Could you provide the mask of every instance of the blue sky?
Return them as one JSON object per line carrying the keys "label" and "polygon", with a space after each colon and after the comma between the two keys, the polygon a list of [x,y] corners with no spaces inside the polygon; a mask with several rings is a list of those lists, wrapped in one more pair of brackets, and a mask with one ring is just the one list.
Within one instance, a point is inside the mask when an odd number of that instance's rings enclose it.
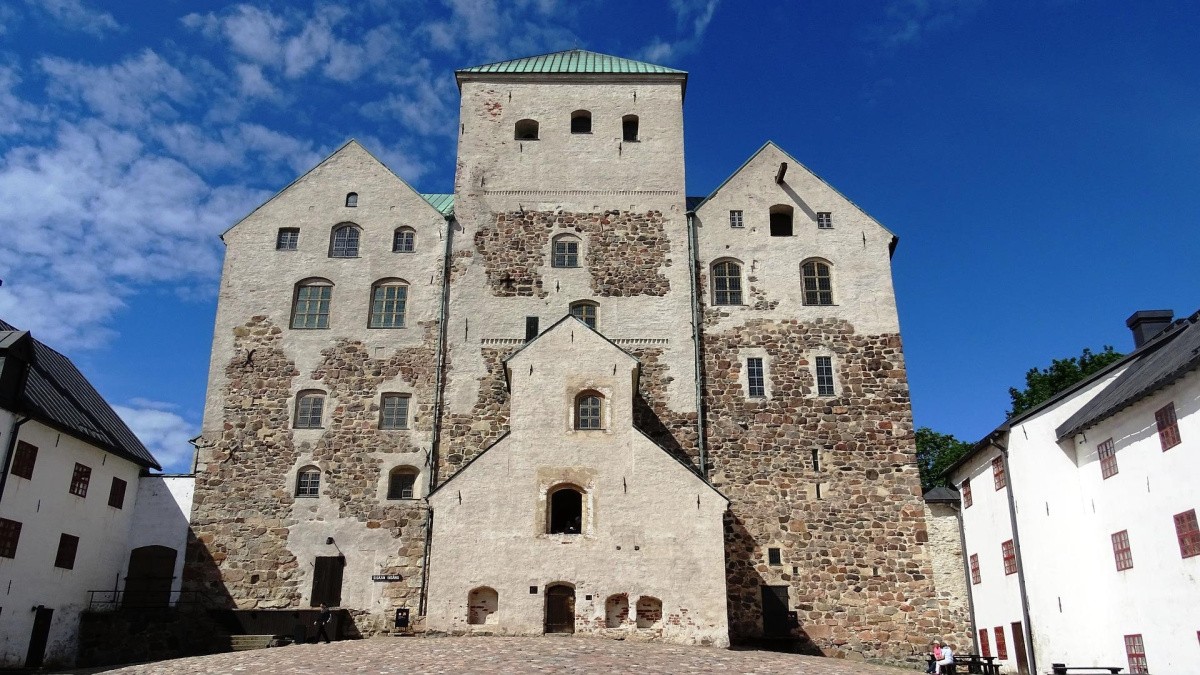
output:
{"label": "blue sky", "polygon": [[917,424],[974,441],[1003,420],[1009,386],[1020,385],[1027,368],[1108,344],[1127,351],[1132,344],[1123,320],[1137,309],[1169,308],[1188,315],[1200,306],[1200,6],[1192,2],[916,0],[737,3],[715,0],[515,0],[369,0],[350,7],[309,1],[226,3],[13,0],[0,7],[0,316],[70,355],[170,470],[186,468],[201,419],[221,254],[220,232],[352,136],[417,188],[432,193],[452,187],[458,103],[453,68],[575,47],[662,63],[691,72],[685,111],[689,194],[706,195],[767,139],[774,140],[900,236],[893,269]]}

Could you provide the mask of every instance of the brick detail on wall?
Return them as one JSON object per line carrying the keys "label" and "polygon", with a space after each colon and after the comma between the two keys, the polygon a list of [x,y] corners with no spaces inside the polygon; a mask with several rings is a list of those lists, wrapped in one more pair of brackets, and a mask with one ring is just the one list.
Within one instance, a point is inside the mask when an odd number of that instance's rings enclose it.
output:
{"label": "brick detail on wall", "polygon": [[661,211],[638,213],[622,211],[595,213],[513,211],[495,214],[493,225],[482,227],[474,236],[475,246],[484,262],[488,285],[493,295],[501,297],[530,296],[547,297],[542,271],[549,263],[550,239],[557,234],[572,233],[585,240],[585,254],[581,263],[590,273],[592,290],[601,297],[664,296],[670,289],[669,279],[659,270],[669,264],[670,245]]}
{"label": "brick detail on wall", "polygon": [[[727,570],[731,639],[762,635],[761,585],[789,585],[790,608],[798,610],[800,625],[794,634],[831,657],[855,655],[876,661],[910,662],[934,634],[969,645],[968,626],[954,623],[934,588],[924,509],[916,467],[910,403],[899,335],[859,335],[845,320],[823,319],[810,322],[753,319],[740,326],[705,335],[703,343],[712,481],[732,501],[726,518]],[[771,361],[769,398],[747,399],[739,380],[743,348],[764,350]],[[818,397],[809,359],[816,348],[835,355],[839,397]],[[772,567],[767,564],[766,546],[780,547],[783,565]],[[811,454],[814,449],[821,455],[820,469],[814,470]]]}

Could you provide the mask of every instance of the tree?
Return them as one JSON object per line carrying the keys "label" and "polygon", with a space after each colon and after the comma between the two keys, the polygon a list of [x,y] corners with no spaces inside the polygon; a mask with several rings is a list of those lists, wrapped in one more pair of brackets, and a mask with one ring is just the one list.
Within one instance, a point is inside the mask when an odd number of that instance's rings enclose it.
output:
{"label": "tree", "polygon": [[941,485],[950,485],[949,481],[941,477],[941,472],[967,453],[972,447],[971,443],[960,441],[952,435],[939,433],[927,427],[920,427],[915,433],[917,460],[923,492]]}
{"label": "tree", "polygon": [[1112,347],[1105,345],[1100,353],[1095,354],[1088,348],[1084,348],[1081,356],[1064,359],[1054,359],[1048,369],[1031,368],[1025,375],[1026,385],[1025,390],[1009,389],[1013,408],[1008,413],[1008,418],[1029,410],[1094,373],[1122,358],[1123,354],[1114,351]]}

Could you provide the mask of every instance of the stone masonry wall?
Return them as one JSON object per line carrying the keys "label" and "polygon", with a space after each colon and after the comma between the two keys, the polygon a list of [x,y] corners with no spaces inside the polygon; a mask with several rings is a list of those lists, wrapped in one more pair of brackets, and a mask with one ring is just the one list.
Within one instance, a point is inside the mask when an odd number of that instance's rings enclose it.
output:
{"label": "stone masonry wall", "polygon": [[[915,663],[932,636],[951,636],[955,628],[934,590],[921,493],[915,463],[910,405],[899,335],[858,335],[847,321],[828,319],[807,322],[752,319],[737,327],[706,335],[703,344],[713,484],[732,500],[726,524],[727,568],[731,637],[745,639],[762,635],[761,585],[788,585],[791,608],[799,612],[800,627],[793,634],[828,656]],[[768,398],[748,398],[739,379],[744,361],[738,352],[748,349],[767,353]],[[811,358],[814,352],[834,356],[837,384],[836,397],[816,397]],[[781,548],[782,565],[768,565],[767,547]]]}
{"label": "stone masonry wall", "polygon": [[657,443],[682,460],[698,468],[698,446],[697,417],[695,413],[681,413],[671,410],[668,403],[667,387],[673,379],[663,359],[664,349],[656,347],[629,347],[628,351],[640,361],[639,391],[634,403],[634,425]]}
{"label": "stone masonry wall", "polygon": [[957,510],[951,505],[939,503],[925,505],[925,516],[929,533],[929,543],[927,548],[931,556],[935,583],[939,600],[955,626],[960,628],[959,633],[943,638],[963,652],[973,651],[975,647],[974,638],[971,634],[971,617],[969,607],[967,581]]}
{"label": "stone masonry wall", "polygon": [[665,231],[663,214],[657,211],[638,213],[623,211],[592,213],[515,211],[495,214],[495,223],[476,232],[474,242],[485,265],[488,284],[493,294],[500,297],[531,296],[546,298],[549,292],[543,288],[542,267],[547,264],[551,238],[559,234],[576,234],[583,240],[582,253],[591,276],[591,288],[597,295],[606,297],[663,296],[670,290],[669,280],[659,270],[669,264],[668,256],[670,243]]}

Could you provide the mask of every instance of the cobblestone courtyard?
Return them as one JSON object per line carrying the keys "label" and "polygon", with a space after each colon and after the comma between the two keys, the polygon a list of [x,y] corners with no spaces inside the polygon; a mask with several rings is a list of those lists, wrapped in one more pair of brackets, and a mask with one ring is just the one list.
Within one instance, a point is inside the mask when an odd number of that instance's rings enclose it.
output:
{"label": "cobblestone courtyard", "polygon": [[869,665],[840,660],[761,651],[736,651],[708,648],[581,638],[513,638],[475,637],[471,638],[385,638],[312,645],[303,645],[187,658],[108,670],[102,672],[158,675],[236,673],[260,674],[409,673],[622,673],[627,672],[673,674],[690,673],[841,675],[899,675],[916,671]]}

